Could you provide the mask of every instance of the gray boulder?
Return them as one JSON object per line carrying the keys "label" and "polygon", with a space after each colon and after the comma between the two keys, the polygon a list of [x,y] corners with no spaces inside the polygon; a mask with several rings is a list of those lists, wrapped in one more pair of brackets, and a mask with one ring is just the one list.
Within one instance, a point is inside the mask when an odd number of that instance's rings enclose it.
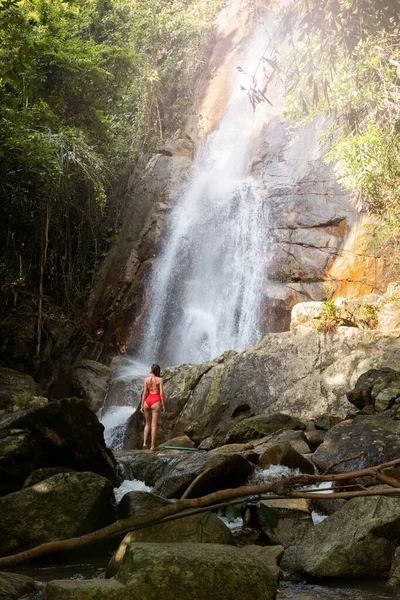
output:
{"label": "gray boulder", "polygon": [[167,440],[161,444],[159,445],[160,449],[161,449],[165,446],[169,446],[181,448],[196,448],[196,444],[186,435],[185,435]]}
{"label": "gray boulder", "polygon": [[113,495],[112,484],[106,479],[89,471],[82,473],[66,473],[55,475],[33,486],[0,498],[0,555],[13,554],[49,541],[64,539],[85,534],[110,524],[115,518],[115,510],[112,505]]}
{"label": "gray boulder", "polygon": [[277,522],[276,527],[272,530],[268,523],[263,519],[263,515],[260,508],[258,508],[258,517],[261,528],[268,537],[271,543],[282,545],[285,549],[299,542],[305,535],[313,525],[308,502],[304,499],[272,499],[264,500],[260,503],[273,511],[277,518]]}
{"label": "gray boulder", "polygon": [[301,454],[309,454],[311,450],[306,437],[305,432],[298,430],[289,430],[283,431],[279,430],[278,432],[265,437],[258,440],[254,440],[254,451],[260,455],[264,453],[264,451],[272,445],[281,443],[282,442],[288,442],[293,448],[297,452]]}
{"label": "gray boulder", "polygon": [[121,566],[115,578],[130,588],[134,588],[137,595],[148,600],[178,600],[207,600],[213,598],[220,600],[271,600],[276,596],[276,580],[275,575],[266,563],[241,549],[230,546],[214,544],[154,544],[136,543],[128,546]]}
{"label": "gray boulder", "polygon": [[126,550],[129,544],[138,542],[153,543],[204,543],[236,545],[235,538],[230,530],[216,514],[210,513],[202,526],[201,524],[202,514],[194,515],[158,524],[128,533],[123,540],[113,556],[107,569],[107,577],[111,577],[117,573],[123,562]]}
{"label": "gray boulder", "polygon": [[97,412],[103,405],[111,372],[110,368],[103,364],[92,360],[85,359],[75,365],[72,374],[72,380],[73,392],[76,396],[85,400],[93,411]]}
{"label": "gray boulder", "polygon": [[258,415],[244,420],[240,422],[226,435],[226,444],[235,443],[242,443],[261,438],[280,430],[284,429],[295,430],[304,429],[305,425],[298,419],[282,413],[267,415]]}
{"label": "gray boulder", "polygon": [[191,492],[189,497],[199,497],[223,489],[241,485],[249,475],[253,472],[254,466],[241,455],[233,453],[198,453],[179,457],[168,465],[163,474],[154,487],[153,492],[169,498],[180,498],[195,478],[206,470],[211,469],[199,481]]}
{"label": "gray boulder", "polygon": [[0,600],[19,600],[22,596],[29,597],[39,591],[39,587],[34,580],[27,576],[15,573],[0,572]]}
{"label": "gray boulder", "polygon": [[[80,471],[91,471],[108,478],[116,486],[119,480],[116,470],[116,463],[111,451],[106,448],[103,435],[104,428],[95,414],[83,399],[68,398],[19,413],[3,416],[0,421],[0,438],[13,436],[15,431],[19,429],[18,440],[13,441],[14,450],[6,444],[6,451],[0,462],[0,471],[1,491],[5,493],[19,489],[32,470],[45,467],[65,467]],[[16,476],[14,466],[18,462],[18,472]],[[29,448],[33,448],[32,452],[29,456]]]}
{"label": "gray boulder", "polygon": [[288,441],[283,441],[276,444],[271,445],[260,457],[258,465],[263,469],[267,469],[272,465],[283,465],[293,469],[299,469],[302,473],[313,474],[314,472],[314,465],[303,456],[294,450]]}
{"label": "gray boulder", "polygon": [[311,450],[315,451],[318,447],[318,446],[322,444],[325,438],[326,432],[323,430],[316,429],[316,430],[306,432],[305,436],[307,440],[307,442]]}
{"label": "gray boulder", "polygon": [[373,466],[399,458],[400,454],[400,422],[387,419],[359,415],[352,422],[346,421],[334,427],[328,431],[323,442],[313,455],[313,461],[319,469],[324,470],[332,464],[363,452],[362,457],[340,464],[336,470],[348,472]]}
{"label": "gray boulder", "polygon": [[123,472],[123,479],[137,479],[145,482],[149,486],[154,486],[169,466],[175,462],[177,458],[182,456],[182,452],[176,451],[167,452],[163,451],[155,452],[139,450],[130,451],[116,452],[115,455],[118,460],[119,465]]}
{"label": "gray boulder", "polygon": [[143,491],[132,491],[125,494],[122,498],[117,507],[117,519],[133,518],[147,514],[159,509],[171,503],[171,501],[152,493]]}
{"label": "gray boulder", "polygon": [[400,398],[400,373],[390,368],[382,368],[378,369],[371,369],[361,375],[357,381],[353,390],[347,393],[347,399],[359,409],[362,409],[367,406],[372,405],[377,412],[382,412],[392,407],[396,400]]}
{"label": "gray boulder", "polygon": [[385,497],[353,498],[340,509],[319,524],[310,529],[298,546],[297,553],[298,564],[302,572],[315,577],[347,577],[386,576],[389,571],[394,550],[396,545],[395,540],[400,536],[400,499]]}

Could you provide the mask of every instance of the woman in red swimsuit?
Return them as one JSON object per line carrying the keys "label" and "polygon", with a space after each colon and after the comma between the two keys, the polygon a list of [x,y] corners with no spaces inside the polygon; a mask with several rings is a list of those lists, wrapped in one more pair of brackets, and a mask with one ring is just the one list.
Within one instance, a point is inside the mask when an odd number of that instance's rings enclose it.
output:
{"label": "woman in red swimsuit", "polygon": [[144,437],[143,448],[147,450],[147,442],[151,428],[151,443],[150,450],[154,450],[156,438],[158,421],[160,411],[165,412],[163,385],[163,380],[160,376],[160,366],[157,364],[153,364],[150,370],[151,376],[144,379],[144,388],[142,396],[141,408],[141,412],[144,412],[145,418]]}

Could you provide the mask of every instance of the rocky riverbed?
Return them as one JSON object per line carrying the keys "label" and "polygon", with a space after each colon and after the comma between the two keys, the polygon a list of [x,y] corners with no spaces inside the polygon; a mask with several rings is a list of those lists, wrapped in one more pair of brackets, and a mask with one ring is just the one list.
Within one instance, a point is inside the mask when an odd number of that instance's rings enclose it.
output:
{"label": "rocky riverbed", "polygon": [[[194,499],[232,488],[253,486],[300,475],[349,473],[400,459],[400,332],[368,330],[346,326],[327,333],[316,329],[314,304],[305,320],[306,307],[297,307],[292,332],[268,335],[257,345],[240,354],[230,352],[204,365],[184,365],[165,372],[168,411],[160,432],[160,446],[157,452],[138,450],[141,424],[135,411],[129,422],[124,451],[114,452],[106,447],[101,423],[90,406],[91,394],[54,401],[39,396],[36,384],[29,376],[7,369],[0,370],[0,451],[0,555],[4,558],[52,542],[89,535],[124,519],[140,519],[174,510],[175,503],[184,495]],[[179,599],[201,600],[216,597],[220,599],[301,600],[396,597],[400,582],[400,497],[388,496],[330,498],[277,498],[272,494],[238,503],[235,509],[227,503],[218,509],[158,523],[129,533],[124,532],[87,549],[43,558],[29,566],[1,564],[0,599],[43,598],[50,600]],[[342,484],[341,491],[400,489],[400,468],[396,464],[380,476]],[[325,481],[319,493],[336,486]],[[164,445],[187,449],[166,450]],[[38,587],[34,580],[47,582]]]}

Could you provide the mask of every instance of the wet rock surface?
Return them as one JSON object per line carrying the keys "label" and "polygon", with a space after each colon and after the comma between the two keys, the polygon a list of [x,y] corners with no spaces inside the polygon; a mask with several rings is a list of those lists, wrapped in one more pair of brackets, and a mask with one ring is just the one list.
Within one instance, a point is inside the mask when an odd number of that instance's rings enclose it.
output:
{"label": "wet rock surface", "polygon": [[110,524],[115,518],[115,510],[112,505],[113,491],[111,483],[106,479],[96,474],[88,473],[66,473],[55,475],[33,486],[0,498],[0,555],[13,554],[49,541],[64,539],[85,534]]}

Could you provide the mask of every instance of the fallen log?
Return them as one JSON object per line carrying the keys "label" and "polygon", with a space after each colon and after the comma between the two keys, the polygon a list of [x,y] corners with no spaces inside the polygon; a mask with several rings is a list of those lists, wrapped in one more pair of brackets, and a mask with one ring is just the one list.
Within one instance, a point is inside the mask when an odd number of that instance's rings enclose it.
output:
{"label": "fallen log", "polygon": [[325,493],[317,489],[295,489],[326,481],[346,481],[350,487],[350,480],[365,477],[376,477],[383,470],[400,464],[400,458],[383,464],[357,471],[337,474],[321,475],[305,475],[283,478],[268,484],[246,486],[218,491],[199,498],[185,498],[142,516],[120,520],[106,527],[82,536],[57,541],[47,542],[35,547],[16,554],[0,558],[0,569],[2,569],[43,556],[55,553],[76,550],[95,543],[117,537],[121,537],[132,531],[146,527],[175,518],[182,518],[186,516],[207,510],[213,510],[231,503],[245,502],[249,497],[256,497],[260,499],[262,495],[273,494],[275,498],[287,499],[292,498],[321,499],[350,498],[373,496],[400,496],[400,482],[391,477],[384,476],[385,482],[393,487],[386,489],[361,489],[354,491],[342,491]]}

